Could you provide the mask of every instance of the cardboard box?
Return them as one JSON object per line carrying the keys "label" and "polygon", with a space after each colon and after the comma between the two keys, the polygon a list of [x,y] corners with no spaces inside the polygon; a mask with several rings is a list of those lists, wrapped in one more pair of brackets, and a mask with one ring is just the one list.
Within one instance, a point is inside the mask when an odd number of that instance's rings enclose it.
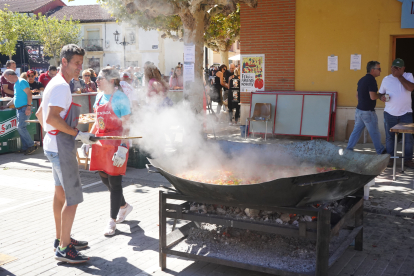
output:
{"label": "cardboard box", "polygon": [[[349,138],[354,128],[355,122],[355,120],[349,120],[347,121],[346,134],[346,141],[349,141]],[[364,128],[360,137],[360,138],[357,143],[360,144],[360,143],[364,143],[364,134],[366,138],[366,143],[372,143],[372,141],[366,128]]]}

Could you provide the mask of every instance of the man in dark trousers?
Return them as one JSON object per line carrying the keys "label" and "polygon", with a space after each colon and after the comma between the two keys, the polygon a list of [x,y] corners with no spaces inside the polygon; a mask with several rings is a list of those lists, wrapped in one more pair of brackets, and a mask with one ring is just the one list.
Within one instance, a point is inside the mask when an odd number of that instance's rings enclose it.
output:
{"label": "man in dark trousers", "polygon": [[357,88],[357,92],[356,96],[358,100],[358,104],[355,113],[355,125],[347,146],[347,150],[353,150],[361,135],[364,127],[366,127],[374,144],[377,154],[386,153],[385,147],[381,144],[381,137],[378,125],[378,119],[375,111],[376,101],[379,99],[385,102],[386,100],[385,95],[378,94],[378,86],[375,78],[380,76],[381,70],[380,63],[376,61],[370,61],[367,65],[367,74],[358,81]]}
{"label": "man in dark trousers", "polygon": [[[383,94],[389,94],[389,101],[386,102],[384,110],[384,124],[386,136],[386,145],[388,154],[392,156],[394,155],[394,150],[395,134],[390,131],[390,129],[399,123],[413,123],[412,116],[413,111],[411,105],[411,93],[414,89],[414,79],[413,74],[405,71],[404,60],[398,58],[393,61],[391,68],[391,74],[385,77],[382,82],[379,92]],[[414,168],[413,155],[413,136],[408,134],[405,137],[405,142],[404,165],[410,168]]]}

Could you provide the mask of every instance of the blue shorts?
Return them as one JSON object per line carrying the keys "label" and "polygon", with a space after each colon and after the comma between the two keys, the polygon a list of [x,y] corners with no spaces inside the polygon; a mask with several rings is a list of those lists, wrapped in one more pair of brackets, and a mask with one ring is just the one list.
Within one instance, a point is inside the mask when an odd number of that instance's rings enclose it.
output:
{"label": "blue shorts", "polygon": [[55,186],[62,186],[62,181],[63,183],[62,177],[63,179],[58,153],[56,152],[46,151],[45,149],[44,153],[45,155],[52,164],[52,169],[53,175],[55,182]]}

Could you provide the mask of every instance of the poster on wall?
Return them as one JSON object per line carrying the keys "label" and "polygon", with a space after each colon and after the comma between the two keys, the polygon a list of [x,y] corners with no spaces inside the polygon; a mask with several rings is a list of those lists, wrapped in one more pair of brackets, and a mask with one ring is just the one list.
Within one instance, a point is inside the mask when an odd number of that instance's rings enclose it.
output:
{"label": "poster on wall", "polygon": [[351,55],[350,64],[350,69],[353,70],[361,70],[361,55],[356,54],[352,54],[354,55]]}
{"label": "poster on wall", "polygon": [[328,71],[335,72],[333,71],[338,71],[338,56],[330,55],[332,56],[328,56]]}
{"label": "poster on wall", "polygon": [[194,63],[184,63],[183,74],[183,78],[184,86],[186,89],[190,89],[191,83],[193,83],[195,81],[194,68]]}
{"label": "poster on wall", "polygon": [[195,45],[193,44],[189,45],[184,45],[184,63],[188,62],[191,63],[195,63]]}
{"label": "poster on wall", "polygon": [[265,91],[265,54],[259,54],[257,55],[241,55],[241,63],[240,86],[240,92],[246,92]]}

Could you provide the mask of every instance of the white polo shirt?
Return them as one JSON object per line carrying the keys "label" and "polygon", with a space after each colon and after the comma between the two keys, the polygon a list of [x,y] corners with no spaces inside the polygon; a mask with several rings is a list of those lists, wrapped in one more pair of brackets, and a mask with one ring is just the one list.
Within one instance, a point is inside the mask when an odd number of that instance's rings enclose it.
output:
{"label": "white polo shirt", "polygon": [[[70,106],[72,102],[72,96],[69,85],[66,81],[61,74],[58,73],[48,84],[45,89],[43,95],[42,103],[41,103],[43,119],[43,124],[45,132],[51,131],[56,129],[54,127],[46,123],[49,106],[57,106],[63,108],[63,111],[60,112],[60,116],[63,118],[65,117]],[[43,146],[44,150],[54,152],[58,152],[57,144],[56,140],[56,136],[46,133],[46,134],[43,140]]]}
{"label": "white polo shirt", "polygon": [[[379,91],[380,95],[385,93],[390,95],[390,100],[387,102],[385,102],[385,107],[384,111],[388,113],[393,116],[401,116],[407,113],[412,111],[411,102],[412,104],[411,95],[411,91],[405,89],[399,80],[391,74],[384,78],[381,84]],[[405,79],[413,83],[414,83],[414,79],[412,73],[404,72],[403,76]]]}

